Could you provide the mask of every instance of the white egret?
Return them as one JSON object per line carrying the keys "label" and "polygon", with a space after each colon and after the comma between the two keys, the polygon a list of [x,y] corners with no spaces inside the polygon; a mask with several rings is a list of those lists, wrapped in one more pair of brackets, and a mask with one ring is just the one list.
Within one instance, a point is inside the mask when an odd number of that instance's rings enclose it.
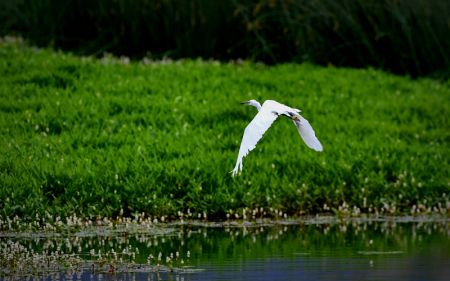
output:
{"label": "white egret", "polygon": [[291,108],[278,102],[271,100],[267,100],[261,105],[257,100],[250,100],[242,103],[244,104],[253,106],[257,108],[258,112],[251,122],[247,125],[242,139],[236,164],[231,173],[234,176],[242,170],[242,162],[244,157],[252,150],[256,147],[256,145],[263,135],[277,118],[281,115],[287,116],[292,119],[302,139],[308,147],[316,151],[322,151],[323,148],[320,142],[315,135],[315,133],[309,122],[299,114],[300,110],[299,109]]}

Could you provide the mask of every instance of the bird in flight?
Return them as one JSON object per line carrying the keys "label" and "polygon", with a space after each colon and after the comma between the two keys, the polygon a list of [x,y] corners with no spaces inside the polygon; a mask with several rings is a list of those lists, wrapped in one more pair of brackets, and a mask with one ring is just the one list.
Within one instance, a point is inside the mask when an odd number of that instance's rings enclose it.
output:
{"label": "bird in flight", "polygon": [[300,110],[298,109],[292,108],[273,100],[267,100],[261,105],[257,100],[251,100],[241,103],[256,107],[258,112],[251,122],[246,126],[241,143],[236,164],[232,172],[232,176],[237,175],[242,169],[243,164],[242,163],[244,157],[257,146],[256,145],[263,135],[277,118],[281,115],[285,116],[291,119],[295,125],[302,139],[308,147],[316,151],[322,151],[323,148],[320,142],[315,135],[315,133],[309,122],[299,114]]}

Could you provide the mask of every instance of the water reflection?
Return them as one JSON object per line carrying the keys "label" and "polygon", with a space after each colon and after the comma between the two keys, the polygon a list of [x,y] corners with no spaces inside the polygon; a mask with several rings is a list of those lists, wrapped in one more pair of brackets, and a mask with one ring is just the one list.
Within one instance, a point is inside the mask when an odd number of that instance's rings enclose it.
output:
{"label": "water reflection", "polygon": [[450,280],[450,230],[448,221],[432,222],[410,222],[374,220],[370,221],[353,220],[336,223],[316,223],[268,226],[249,224],[245,226],[239,224],[217,227],[174,225],[170,231],[163,231],[156,235],[154,231],[122,232],[94,229],[62,234],[39,233],[18,235],[4,232],[0,238],[1,254],[2,280],[14,280],[23,278],[57,280],[394,280]]}

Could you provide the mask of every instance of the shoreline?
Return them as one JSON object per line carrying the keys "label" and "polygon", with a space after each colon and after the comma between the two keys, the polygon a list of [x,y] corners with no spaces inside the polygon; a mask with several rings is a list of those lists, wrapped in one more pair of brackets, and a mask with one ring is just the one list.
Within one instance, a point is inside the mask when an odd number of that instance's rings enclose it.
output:
{"label": "shoreline", "polygon": [[145,234],[153,236],[161,236],[170,234],[177,231],[177,229],[187,227],[210,228],[217,228],[221,229],[232,228],[253,228],[262,227],[324,225],[347,224],[356,224],[389,223],[393,224],[402,223],[450,223],[450,216],[441,214],[429,214],[431,215],[410,216],[412,215],[396,216],[365,215],[355,216],[336,216],[328,215],[306,216],[299,217],[274,219],[270,218],[263,218],[251,220],[233,219],[222,221],[213,221],[193,219],[194,220],[176,220],[164,222],[154,222],[150,220],[129,220],[125,219],[117,220],[104,219],[95,223],[88,221],[84,222],[80,221],[76,224],[58,224],[58,226],[49,226],[42,228],[29,228],[19,229],[15,228],[5,229],[0,229],[0,238],[11,237],[44,237],[64,236],[64,234],[76,235],[81,237],[92,236],[104,236],[114,234]]}

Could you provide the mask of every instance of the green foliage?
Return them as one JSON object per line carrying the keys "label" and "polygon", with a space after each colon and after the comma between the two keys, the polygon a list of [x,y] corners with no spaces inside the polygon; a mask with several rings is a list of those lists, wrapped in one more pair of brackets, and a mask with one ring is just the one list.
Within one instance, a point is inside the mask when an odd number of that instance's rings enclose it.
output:
{"label": "green foliage", "polygon": [[[364,212],[378,211],[409,212],[412,206],[449,208],[449,146],[450,84],[429,79],[413,80],[370,69],[360,70],[317,67],[307,64],[287,64],[270,67],[258,64],[224,64],[199,60],[126,63],[122,60],[108,57],[101,60],[74,56],[2,41],[0,47],[0,189],[0,215],[4,217],[18,216],[25,219],[47,213],[63,216],[75,213],[86,217],[117,216],[122,208],[125,216],[138,212],[154,215],[176,216],[177,211],[206,212],[209,218],[223,218],[230,209],[274,207],[290,215],[338,210],[343,206],[357,206]],[[274,99],[303,110],[303,116],[310,121],[325,148],[323,153],[314,152],[303,144],[294,126],[286,119],[278,120],[244,162],[243,175],[233,179],[229,172],[233,168],[244,128],[256,113],[254,108],[242,106],[238,102],[254,98],[259,100]]]}
{"label": "green foliage", "polygon": [[247,43],[254,48],[253,57],[259,60],[270,61],[283,61],[287,60],[308,61],[324,65],[331,64],[335,65],[364,67],[369,65],[398,73],[408,73],[414,76],[421,75],[440,70],[440,74],[448,77],[450,66],[450,41],[446,36],[450,31],[448,24],[450,9],[450,2],[438,0],[427,1],[423,0],[343,0],[339,1],[331,0],[249,0],[245,1],[236,1],[238,14],[245,18],[247,30],[251,35]]}
{"label": "green foliage", "polygon": [[450,1],[444,0],[243,0],[192,0],[188,1],[166,0],[99,0],[95,1],[85,0],[2,0],[0,4],[0,36],[19,34],[41,46],[52,46],[85,54],[101,55],[105,52],[136,57],[150,56],[159,58],[166,57],[176,58],[199,57],[225,60],[243,58],[271,63],[307,61],[324,65],[331,65],[364,67],[369,65],[398,73],[420,76],[434,73],[448,78],[450,66],[450,52],[449,27]]}

